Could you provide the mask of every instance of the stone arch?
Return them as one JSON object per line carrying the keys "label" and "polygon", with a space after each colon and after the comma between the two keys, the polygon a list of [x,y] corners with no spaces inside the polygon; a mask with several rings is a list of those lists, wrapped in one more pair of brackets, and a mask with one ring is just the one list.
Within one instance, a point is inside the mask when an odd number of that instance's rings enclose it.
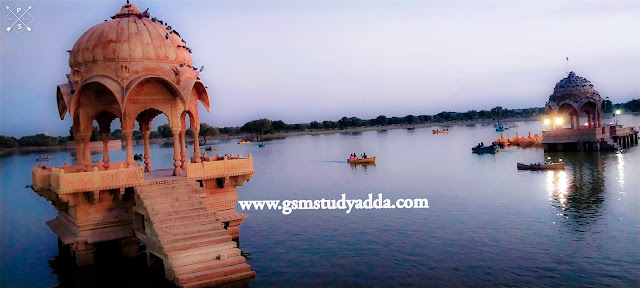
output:
{"label": "stone arch", "polygon": [[120,109],[122,113],[124,107],[123,98],[123,86],[120,82],[109,76],[103,75],[100,75],[91,77],[85,81],[83,83],[77,90],[73,95],[69,111],[72,115],[76,112],[78,104],[85,90],[93,86],[93,84],[98,83],[110,91],[113,96],[117,102]]}
{"label": "stone arch", "polygon": [[181,91],[174,83],[159,75],[153,74],[147,74],[136,77],[132,80],[126,85],[124,95],[124,101],[123,101],[125,109],[129,102],[131,94],[138,85],[142,83],[146,80],[155,80],[163,86],[175,97],[181,100],[182,104],[185,106],[187,105],[187,101]]}
{"label": "stone arch", "polygon": [[[202,82],[198,80],[194,79],[186,79],[180,86],[183,95],[187,96],[187,107],[192,111],[194,106],[197,110],[197,101],[199,100],[204,106],[208,113],[210,110],[210,99],[206,88]],[[194,102],[194,97],[191,96],[195,93],[196,97]]]}
{"label": "stone arch", "polygon": [[59,114],[61,120],[64,120],[65,116],[71,105],[71,100],[72,102],[73,95],[71,92],[71,86],[68,84],[62,84],[64,85],[59,85],[57,86],[56,97]]}
{"label": "stone arch", "polygon": [[92,123],[96,116],[103,111],[107,111],[113,114],[118,118],[122,118],[122,114],[120,108],[120,103],[117,96],[114,95],[112,89],[105,85],[100,81],[92,81],[83,84],[79,90],[75,92],[71,107],[70,113],[74,119],[74,125],[80,132],[89,133],[93,127]]}

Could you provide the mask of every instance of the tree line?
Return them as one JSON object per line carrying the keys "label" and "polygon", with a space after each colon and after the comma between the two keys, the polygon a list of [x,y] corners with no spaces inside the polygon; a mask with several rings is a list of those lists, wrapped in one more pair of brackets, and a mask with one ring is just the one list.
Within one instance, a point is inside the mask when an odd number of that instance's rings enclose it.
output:
{"label": "tree line", "polygon": [[[540,107],[521,109],[506,109],[498,106],[488,110],[470,110],[466,112],[450,112],[444,111],[434,115],[407,115],[403,117],[389,117],[382,115],[372,119],[361,119],[357,117],[343,117],[336,121],[326,120],[321,122],[315,121],[308,123],[287,124],[281,120],[259,119],[247,122],[242,127],[226,127],[218,128],[205,123],[200,124],[199,136],[206,146],[207,140],[218,136],[222,134],[232,136],[244,134],[248,134],[259,139],[261,135],[288,132],[298,132],[310,130],[327,130],[377,126],[400,125],[410,125],[428,123],[441,123],[451,121],[470,121],[491,119],[516,118],[528,118],[537,116],[545,112],[545,108]],[[18,138],[0,135],[0,148],[63,146],[69,141],[74,141],[73,134],[70,128],[69,136],[56,137],[40,134]],[[624,103],[613,104],[609,99],[604,102],[603,113],[613,113],[618,109],[628,112],[640,112],[640,99],[634,99]],[[163,124],[149,134],[150,139],[171,138],[172,134],[168,124]],[[125,139],[121,129],[116,129],[110,133],[110,140]],[[99,128],[94,125],[90,141],[100,141]],[[137,129],[133,134],[133,139],[140,142],[143,138],[142,133]],[[193,131],[189,128],[186,132],[187,136],[193,138]]]}

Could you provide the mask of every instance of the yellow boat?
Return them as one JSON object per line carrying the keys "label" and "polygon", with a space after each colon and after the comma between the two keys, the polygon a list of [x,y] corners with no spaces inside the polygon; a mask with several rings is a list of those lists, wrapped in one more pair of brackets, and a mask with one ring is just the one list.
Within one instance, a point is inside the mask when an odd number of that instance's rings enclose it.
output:
{"label": "yellow boat", "polygon": [[238,141],[238,144],[248,144],[251,142],[249,141]]}
{"label": "yellow boat", "polygon": [[348,159],[346,160],[350,163],[375,163],[375,157],[371,157],[373,158],[367,158],[357,159],[359,158],[353,159]]}
{"label": "yellow boat", "polygon": [[447,134],[451,131],[447,130],[432,130],[432,133],[435,134]]}

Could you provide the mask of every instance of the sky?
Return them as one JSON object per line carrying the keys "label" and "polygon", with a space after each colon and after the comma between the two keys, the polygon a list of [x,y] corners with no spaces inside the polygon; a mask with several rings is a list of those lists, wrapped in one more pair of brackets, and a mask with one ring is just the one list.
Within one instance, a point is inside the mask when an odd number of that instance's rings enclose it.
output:
{"label": "sky", "polygon": [[[393,116],[436,114],[442,111],[460,111],[488,109],[497,106],[508,108],[543,107],[558,81],[570,70],[590,80],[603,97],[608,97],[615,103],[640,98],[640,1],[477,1],[357,0],[163,1],[132,1],[134,5],[169,23],[189,44],[195,66],[205,65],[206,70],[199,75],[208,88],[212,109],[210,114],[201,106],[201,121],[218,127],[239,126],[250,120],[265,118],[293,123],[339,119],[344,116],[368,119],[382,115]],[[0,134],[18,137],[46,132],[52,135],[69,135],[70,117],[59,120],[56,103],[56,86],[67,82],[65,75],[70,72],[67,52],[85,31],[115,14],[126,1],[21,1],[1,1],[0,17],[7,17],[5,6],[32,6],[32,31],[20,33],[5,30],[8,23],[0,21]],[[152,123],[156,126],[167,121],[159,118]]]}

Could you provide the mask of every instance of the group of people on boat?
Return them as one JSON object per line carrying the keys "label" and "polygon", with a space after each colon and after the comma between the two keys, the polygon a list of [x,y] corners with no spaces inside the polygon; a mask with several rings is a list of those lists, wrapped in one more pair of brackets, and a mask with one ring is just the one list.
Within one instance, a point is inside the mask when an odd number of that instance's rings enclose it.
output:
{"label": "group of people on boat", "polygon": [[135,154],[133,158],[134,158],[135,161],[143,161],[144,159],[144,158],[143,154]]}
{"label": "group of people on boat", "polygon": [[[359,159],[356,154],[357,153],[354,153],[350,155],[350,159]],[[367,156],[366,153],[362,152],[364,153],[362,154],[360,159],[364,159],[368,157]]]}
{"label": "group of people on boat", "polygon": [[480,148],[484,147],[484,143],[482,142],[481,142],[477,144],[476,148]]}

